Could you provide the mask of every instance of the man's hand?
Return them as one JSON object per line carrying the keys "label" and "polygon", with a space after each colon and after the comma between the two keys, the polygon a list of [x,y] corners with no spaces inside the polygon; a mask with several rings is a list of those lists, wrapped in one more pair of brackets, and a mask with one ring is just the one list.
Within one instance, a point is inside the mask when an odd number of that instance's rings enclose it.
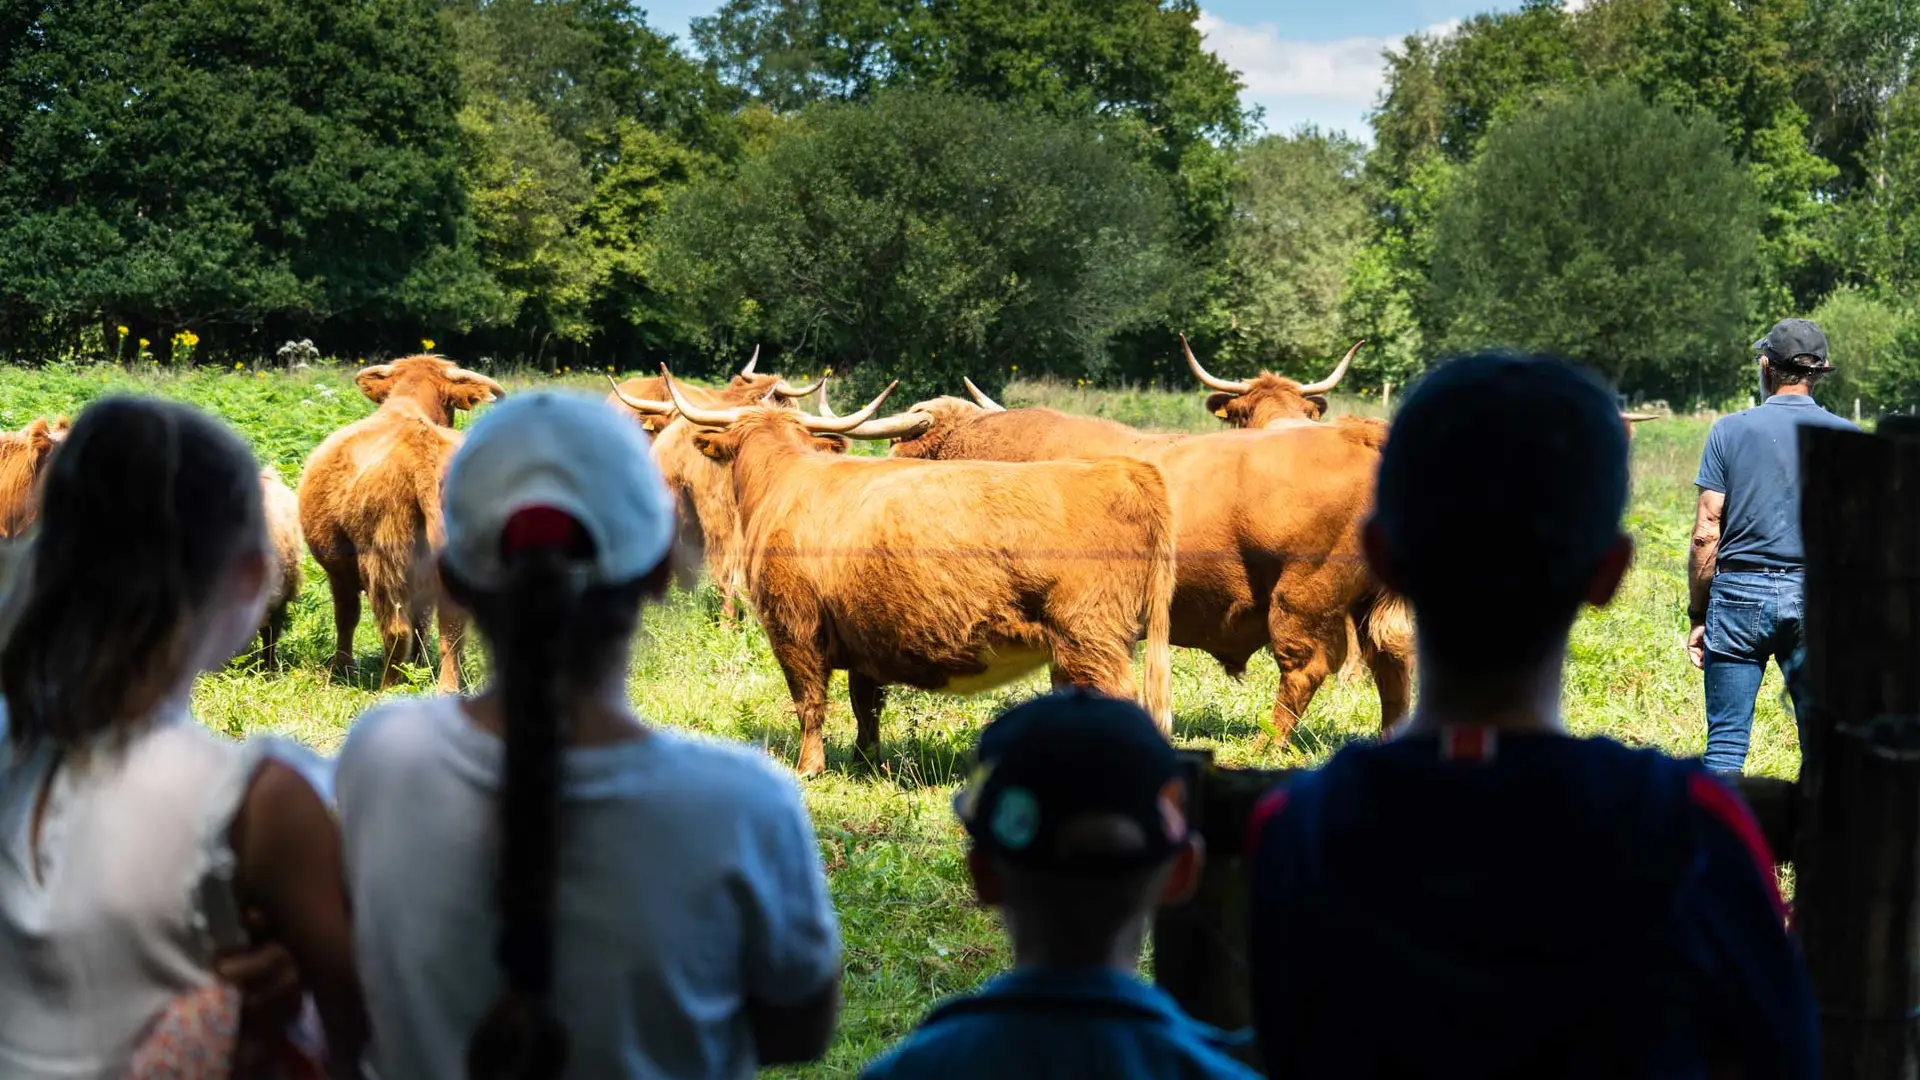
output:
{"label": "man's hand", "polygon": [[256,939],[263,942],[244,951],[226,953],[215,959],[215,975],[238,988],[243,996],[243,1029],[252,1032],[280,1031],[300,1017],[304,999],[299,970],[291,953],[280,943],[264,937],[264,919],[258,911],[250,910],[247,914],[249,929]]}
{"label": "man's hand", "polygon": [[1692,625],[1686,640],[1686,650],[1694,666],[1698,669],[1703,669],[1704,665],[1705,639],[1705,627],[1704,622],[1697,622]]}

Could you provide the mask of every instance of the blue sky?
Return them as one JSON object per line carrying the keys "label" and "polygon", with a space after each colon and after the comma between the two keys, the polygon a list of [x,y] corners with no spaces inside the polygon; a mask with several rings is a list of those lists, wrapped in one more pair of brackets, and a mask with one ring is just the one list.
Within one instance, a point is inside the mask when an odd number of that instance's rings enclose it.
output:
{"label": "blue sky", "polygon": [[[1208,44],[1242,74],[1247,102],[1265,107],[1267,128],[1283,132],[1308,122],[1366,137],[1365,115],[1378,92],[1382,67],[1380,51],[1410,32],[1425,29],[1444,30],[1457,20],[1489,8],[1517,6],[1518,0],[1205,0],[1201,25]],[[717,0],[641,0],[652,26],[685,39],[689,21],[718,7]]]}

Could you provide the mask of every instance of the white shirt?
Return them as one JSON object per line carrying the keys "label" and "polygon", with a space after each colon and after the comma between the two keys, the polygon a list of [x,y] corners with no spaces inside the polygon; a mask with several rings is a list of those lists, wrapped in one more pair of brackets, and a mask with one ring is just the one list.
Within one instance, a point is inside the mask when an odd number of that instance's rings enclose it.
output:
{"label": "white shirt", "polygon": [[[749,997],[775,1005],[793,1005],[819,994],[839,971],[839,935],[816,840],[795,782],[755,751],[658,730],[636,741],[564,751],[553,1009],[571,1035],[567,1078],[748,1077],[757,1067],[745,1006]],[[499,927],[495,895],[502,743],[469,722],[456,697],[399,699],[371,709],[356,723],[339,757],[336,786],[356,928],[356,953],[372,1025],[374,1068],[388,1080],[464,1079],[468,1039],[504,986],[494,953]]]}
{"label": "white shirt", "polygon": [[[79,763],[42,744],[16,751],[6,737],[5,707],[0,706],[0,1075],[12,1080],[66,1080],[117,1075],[149,1021],[176,995],[212,984],[212,954],[239,930],[230,892],[232,861],[227,834],[268,743],[237,744],[205,730],[184,714],[156,722],[117,751],[103,741]],[[43,787],[48,790],[36,854],[32,839],[33,809]]]}

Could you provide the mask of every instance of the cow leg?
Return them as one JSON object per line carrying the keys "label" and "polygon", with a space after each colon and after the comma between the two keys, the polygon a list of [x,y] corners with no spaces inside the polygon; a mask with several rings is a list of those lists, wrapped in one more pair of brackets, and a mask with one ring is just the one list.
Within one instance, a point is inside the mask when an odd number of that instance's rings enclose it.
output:
{"label": "cow leg", "polygon": [[343,571],[330,566],[325,568],[331,595],[336,633],[336,648],[329,664],[334,673],[343,676],[351,673],[354,665],[353,638],[360,617],[361,591],[357,568],[351,567]]}
{"label": "cow leg", "polygon": [[1381,706],[1381,730],[1384,735],[1407,714],[1410,703],[1413,675],[1411,659],[1407,656],[1380,650],[1367,650],[1366,658],[1376,684]]}
{"label": "cow leg", "polygon": [[1114,697],[1137,699],[1139,691],[1134,677],[1130,642],[1120,647],[1091,646],[1077,642],[1056,642],[1052,651],[1051,676],[1054,686],[1068,685],[1082,687]]}
{"label": "cow leg", "polygon": [[817,776],[825,771],[824,724],[827,707],[827,691],[831,672],[824,649],[809,635],[795,633],[777,620],[766,620],[764,626],[772,652],[786,679],[801,731],[801,743],[797,771],[804,777]]}
{"label": "cow leg", "polygon": [[[282,603],[275,605],[269,609],[260,631],[262,645],[261,650],[261,659],[267,669],[277,668],[277,647],[288,623],[288,604]],[[356,601],[358,596],[357,589],[355,593]]]}
{"label": "cow leg", "polygon": [[456,693],[460,690],[462,656],[467,617],[465,613],[452,605],[443,602],[436,609],[436,620],[438,633],[439,671],[439,689],[446,693]]}
{"label": "cow leg", "polygon": [[851,705],[857,723],[856,750],[871,768],[878,765],[879,723],[886,696],[886,687],[861,673],[849,669],[848,686]]}
{"label": "cow leg", "polygon": [[1272,743],[1284,747],[1289,743],[1294,728],[1305,713],[1321,683],[1344,663],[1348,640],[1345,613],[1319,614],[1297,612],[1288,608],[1276,597],[1270,607],[1268,619],[1271,648],[1281,675],[1272,717]]}

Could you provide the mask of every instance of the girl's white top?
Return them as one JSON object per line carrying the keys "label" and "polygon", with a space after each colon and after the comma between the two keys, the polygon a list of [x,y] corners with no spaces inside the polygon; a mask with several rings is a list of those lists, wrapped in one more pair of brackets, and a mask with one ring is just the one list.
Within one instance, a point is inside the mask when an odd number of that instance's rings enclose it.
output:
{"label": "girl's white top", "polygon": [[[822,992],[840,968],[839,935],[815,836],[795,781],[756,750],[656,730],[643,739],[563,752],[553,1011],[570,1030],[569,1078],[748,1077],[757,1067],[745,1004],[796,1005]],[[494,950],[500,927],[495,892],[502,743],[470,722],[455,697],[399,699],[374,708],[358,720],[339,758],[336,782],[356,929],[357,958],[373,1026],[375,1070],[387,1080],[464,1078],[467,1044],[504,985]]]}
{"label": "girl's white top", "polygon": [[[117,1075],[147,1023],[176,995],[210,985],[215,949],[243,941],[230,890],[232,859],[227,834],[264,752],[303,753],[271,739],[238,744],[204,729],[184,713],[155,721],[118,750],[104,742],[78,759],[42,744],[15,749],[8,738],[5,705],[0,703],[0,1075],[13,1080],[66,1080]],[[31,836],[35,802],[47,790],[37,847]]]}

